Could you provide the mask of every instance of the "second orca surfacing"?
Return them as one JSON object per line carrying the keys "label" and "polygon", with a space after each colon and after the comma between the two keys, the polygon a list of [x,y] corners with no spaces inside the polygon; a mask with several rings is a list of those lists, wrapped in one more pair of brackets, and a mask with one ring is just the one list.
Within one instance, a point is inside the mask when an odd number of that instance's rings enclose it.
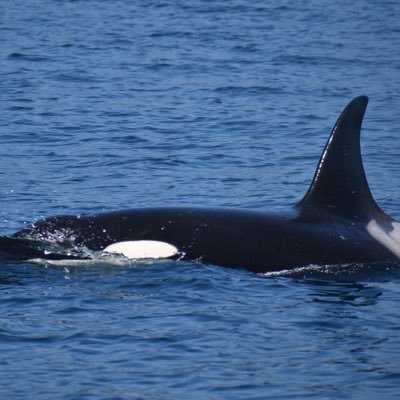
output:
{"label": "second orca surfacing", "polygon": [[309,190],[300,202],[285,212],[268,213],[236,209],[174,207],[134,209],[88,215],[51,217],[34,223],[10,237],[0,236],[0,253],[12,259],[25,260],[36,258],[47,260],[71,258],[90,258],[90,252],[99,252],[103,254],[118,253],[129,259],[156,259],[169,258],[198,261],[231,268],[241,268],[256,272],[267,272],[291,269],[309,265],[332,265],[358,263],[381,263],[398,264],[400,259],[400,224],[384,213],[373,199],[365,176],[360,149],[360,129],[368,101],[367,96],[360,96],[350,102],[337,120],[323,152]]}

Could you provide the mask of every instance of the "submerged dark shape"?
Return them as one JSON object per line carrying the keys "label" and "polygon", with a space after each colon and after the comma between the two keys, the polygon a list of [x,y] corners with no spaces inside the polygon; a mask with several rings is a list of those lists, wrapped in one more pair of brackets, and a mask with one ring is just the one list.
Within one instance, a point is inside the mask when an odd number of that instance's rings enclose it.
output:
{"label": "submerged dark shape", "polygon": [[379,263],[398,264],[400,256],[400,225],[382,211],[373,199],[365,176],[360,149],[360,129],[368,101],[367,96],[359,96],[349,103],[338,119],[327,142],[309,190],[301,201],[286,212],[268,213],[236,209],[202,208],[156,208],[134,209],[82,216],[55,216],[35,223],[9,237],[0,237],[0,252],[11,258],[22,259],[40,258],[45,259],[82,258],[91,256],[86,250],[103,253],[118,252],[130,258],[174,258],[199,261],[232,268],[242,268],[256,272],[265,272],[289,269],[309,265],[332,265],[354,263]]}

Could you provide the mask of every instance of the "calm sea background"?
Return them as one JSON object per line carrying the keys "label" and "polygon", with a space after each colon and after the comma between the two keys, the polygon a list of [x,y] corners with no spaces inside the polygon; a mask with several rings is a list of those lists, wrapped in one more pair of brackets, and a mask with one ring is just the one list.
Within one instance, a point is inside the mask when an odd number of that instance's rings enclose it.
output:
{"label": "calm sea background", "polygon": [[[10,234],[36,219],[60,213],[78,213],[161,205],[228,206],[265,210],[288,208],[305,193],[332,125],[346,103],[359,94],[371,97],[363,127],[362,146],[370,187],[383,210],[400,219],[400,4],[397,0],[277,1],[185,1],[100,1],[0,0],[0,234]],[[342,271],[266,276],[194,263],[159,262],[148,265],[61,267],[26,264],[10,264],[0,261],[0,398],[9,399],[345,399],[398,399],[400,391],[400,273],[396,271],[352,270],[343,266]]]}

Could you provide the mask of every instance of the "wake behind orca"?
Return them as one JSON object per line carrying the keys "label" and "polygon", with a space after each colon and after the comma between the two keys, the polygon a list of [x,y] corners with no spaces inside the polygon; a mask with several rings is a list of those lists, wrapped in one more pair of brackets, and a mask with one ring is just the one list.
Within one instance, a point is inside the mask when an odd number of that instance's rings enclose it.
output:
{"label": "wake behind orca", "polygon": [[360,144],[361,125],[368,101],[367,96],[359,96],[349,103],[337,120],[323,152],[310,187],[301,201],[285,212],[268,213],[238,209],[177,207],[133,209],[89,215],[70,216],[64,215],[51,217],[34,223],[10,237],[0,236],[0,253],[4,256],[16,260],[92,259],[94,254],[119,254],[129,259],[160,259],[167,258],[197,261],[232,268],[241,268],[256,272],[266,272],[286,270],[309,265],[368,264],[384,264],[398,265],[400,258],[400,224],[384,213],[373,198],[368,185],[361,157]]}

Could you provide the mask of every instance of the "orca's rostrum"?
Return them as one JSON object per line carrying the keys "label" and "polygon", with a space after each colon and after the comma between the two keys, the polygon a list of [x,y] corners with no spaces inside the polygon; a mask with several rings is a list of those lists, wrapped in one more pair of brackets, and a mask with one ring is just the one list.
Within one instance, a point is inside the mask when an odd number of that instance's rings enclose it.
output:
{"label": "orca's rostrum", "polygon": [[373,198],[365,176],[360,149],[360,129],[369,98],[361,95],[349,103],[337,120],[323,152],[310,188],[302,200],[287,212],[268,213],[236,209],[204,208],[187,208],[181,207],[133,209],[89,215],[52,217],[36,222],[11,236],[0,238],[0,251],[4,256],[19,260],[40,259],[90,258],[94,251],[103,254],[118,253],[130,259],[154,259],[171,258],[196,261],[234,268],[242,268],[256,272],[285,270],[308,265],[331,265],[355,263],[384,263],[397,264],[400,259],[400,225],[382,211]]}

